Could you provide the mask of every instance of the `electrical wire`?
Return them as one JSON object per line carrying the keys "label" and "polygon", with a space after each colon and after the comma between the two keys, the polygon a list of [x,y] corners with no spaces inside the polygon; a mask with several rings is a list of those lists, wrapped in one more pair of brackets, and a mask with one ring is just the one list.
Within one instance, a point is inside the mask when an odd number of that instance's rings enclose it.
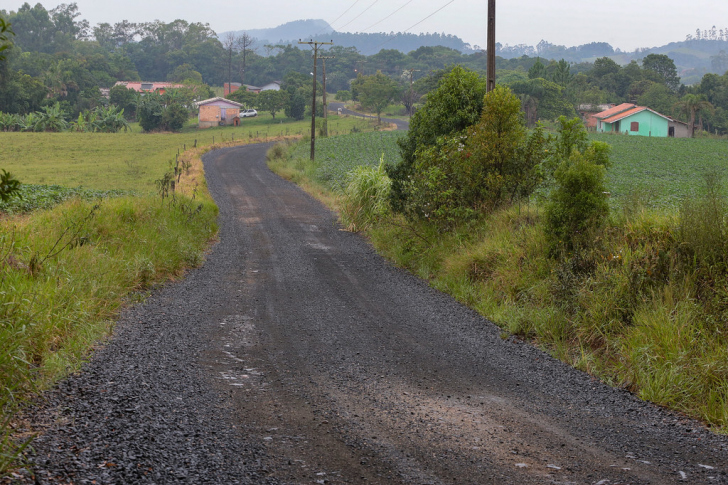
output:
{"label": "electrical wire", "polygon": [[383,42],[377,46],[373,48],[371,52],[375,51],[395,38],[400,35],[407,32],[430,18],[454,2],[456,0],[451,0],[446,4],[441,7],[423,19],[402,32],[399,32],[393,35]]}
{"label": "electrical wire", "polygon": [[372,28],[390,18],[401,10],[412,2],[414,0],[410,0],[386,17],[375,23],[365,29],[361,31],[364,32]]}
{"label": "electrical wire", "polygon": [[[333,28],[333,24],[339,20],[355,6],[359,3],[360,0],[356,0],[355,2],[333,21],[329,23],[329,26]],[[328,29],[325,28],[321,30],[315,35],[318,35]]]}
{"label": "electrical wire", "polygon": [[340,30],[347,26],[356,20],[360,17],[372,7],[377,3],[380,1],[378,0],[373,0],[375,1],[371,4],[358,15],[351,20],[345,24],[339,27],[339,31]]}

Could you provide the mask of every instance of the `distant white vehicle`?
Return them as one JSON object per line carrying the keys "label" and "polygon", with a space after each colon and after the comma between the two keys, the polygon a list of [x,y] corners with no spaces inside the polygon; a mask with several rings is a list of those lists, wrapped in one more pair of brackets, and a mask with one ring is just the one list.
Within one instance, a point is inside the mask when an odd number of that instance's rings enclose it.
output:
{"label": "distant white vehicle", "polygon": [[254,117],[258,114],[256,110],[254,109],[245,109],[247,110],[242,110],[239,115],[241,118],[246,117]]}

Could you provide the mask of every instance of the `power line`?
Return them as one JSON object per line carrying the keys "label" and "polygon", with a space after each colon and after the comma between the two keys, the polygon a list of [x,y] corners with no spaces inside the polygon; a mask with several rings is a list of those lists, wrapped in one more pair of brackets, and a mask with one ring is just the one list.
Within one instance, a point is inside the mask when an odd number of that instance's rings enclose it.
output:
{"label": "power line", "polygon": [[386,17],[365,29],[361,31],[364,32],[378,25],[391,17],[397,13],[412,2],[414,0],[412,0],[407,1],[407,2],[392,13]]}
{"label": "power line", "polygon": [[393,35],[370,51],[371,52],[375,51],[398,36],[402,34],[407,32],[430,18],[454,2],[456,0],[451,0],[446,4],[438,9],[434,12],[423,19],[402,32],[399,32]]}
{"label": "power line", "polygon": [[[333,21],[329,23],[329,26],[333,27],[333,24],[337,22],[340,19],[347,13],[355,6],[359,3],[360,0],[356,0],[355,2]],[[320,33],[327,29],[323,29],[320,31],[315,35],[321,34]]]}
{"label": "power line", "polygon": [[360,17],[378,2],[380,0],[376,0],[371,4],[358,15],[351,20],[345,24],[339,27],[339,29],[342,29],[350,24],[356,20]]}

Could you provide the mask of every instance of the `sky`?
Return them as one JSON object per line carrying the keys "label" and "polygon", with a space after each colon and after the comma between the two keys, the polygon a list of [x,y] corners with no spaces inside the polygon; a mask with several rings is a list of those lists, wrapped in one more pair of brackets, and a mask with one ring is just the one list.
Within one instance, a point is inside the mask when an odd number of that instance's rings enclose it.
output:
{"label": "sky", "polygon": [[[436,32],[456,35],[471,44],[485,47],[487,26],[487,0],[479,0],[268,0],[264,1],[236,0],[128,0],[119,3],[105,0],[76,0],[81,16],[93,25],[104,22],[113,23],[123,20],[146,22],[158,19],[167,23],[178,18],[193,22],[209,23],[216,32],[274,27],[290,21],[305,19],[325,19],[338,31],[361,32],[414,32]],[[653,47],[684,39],[698,28],[704,30],[713,27],[728,29],[728,0],[613,0],[606,2],[567,0],[502,0],[497,3],[496,37],[501,44],[522,44],[535,45],[543,39],[554,44],[573,46],[593,42],[609,42],[613,47],[628,51],[641,47]],[[18,0],[3,0],[0,9],[16,10],[25,2]],[[48,11],[62,2],[45,0],[40,2]],[[380,21],[374,28],[366,29]]]}

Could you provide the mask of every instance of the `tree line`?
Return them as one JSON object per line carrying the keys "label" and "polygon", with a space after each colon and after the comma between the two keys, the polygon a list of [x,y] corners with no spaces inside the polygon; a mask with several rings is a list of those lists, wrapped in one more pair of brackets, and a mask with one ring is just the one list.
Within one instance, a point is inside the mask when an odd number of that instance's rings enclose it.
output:
{"label": "tree line", "polygon": [[[110,102],[102,97],[99,88],[111,88],[118,81],[167,81],[185,84],[187,92],[177,95],[178,101],[189,108],[194,100],[213,95],[208,86],[220,86],[227,82],[257,85],[282,80],[285,93],[254,98],[242,93],[231,96],[249,106],[296,118],[306,115],[306,101],[311,89],[311,52],[296,45],[262,45],[244,33],[219,39],[209,25],[186,21],[135,23],[124,21],[91,26],[82,18],[76,3],[62,4],[51,10],[26,3],[16,11],[0,11],[0,16],[15,29],[14,48],[5,51],[7,60],[0,62],[0,112],[23,115],[40,111],[45,107],[58,105],[69,121]],[[508,85],[521,101],[529,126],[538,120],[571,117],[585,105],[628,102],[644,105],[664,114],[688,121],[694,116],[698,126],[713,133],[728,134],[728,79],[726,75],[706,74],[700,83],[688,87],[682,84],[673,60],[662,54],[650,54],[623,67],[606,55],[591,62],[576,63],[526,55],[513,59],[497,58],[498,83]],[[375,83],[390,93],[389,100],[404,104],[406,113],[421,105],[440,80],[457,65],[484,75],[487,61],[484,50],[465,54],[446,46],[420,47],[407,53],[385,48],[367,57],[356,48],[334,45],[327,52],[327,90],[333,93],[341,91],[359,99],[358,87],[373,76],[386,76]],[[115,86],[110,103],[122,108],[128,119],[135,119],[139,99]],[[591,54],[609,53],[609,45],[595,42],[578,48]],[[381,102],[371,89],[364,102],[376,113]],[[539,52],[551,52],[554,46],[542,45]]]}

